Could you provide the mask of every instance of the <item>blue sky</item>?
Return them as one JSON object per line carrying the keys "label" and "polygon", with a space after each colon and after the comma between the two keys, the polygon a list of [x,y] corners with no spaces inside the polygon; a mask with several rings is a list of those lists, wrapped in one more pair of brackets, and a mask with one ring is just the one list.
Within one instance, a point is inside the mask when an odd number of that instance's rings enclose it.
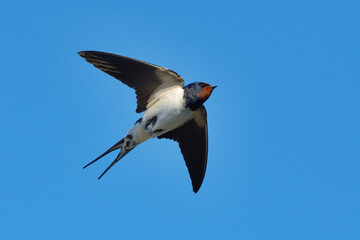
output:
{"label": "blue sky", "polygon": [[[0,148],[1,156],[0,239],[301,239],[360,239],[360,64],[359,1],[101,1],[2,1],[0,9],[1,89]],[[95,50],[111,52],[147,61],[176,71],[189,83],[196,81],[208,82],[218,86],[207,103],[209,131],[209,151],[208,166],[204,182],[198,194],[193,194],[189,176],[177,144],[171,141],[154,139],[143,144],[130,153],[98,182],[97,177],[115,157],[115,153],[85,170],[81,167],[92,160],[121,138],[141,115],[135,113],[136,104],[134,91],[91,66],[76,54],[79,50]]]}

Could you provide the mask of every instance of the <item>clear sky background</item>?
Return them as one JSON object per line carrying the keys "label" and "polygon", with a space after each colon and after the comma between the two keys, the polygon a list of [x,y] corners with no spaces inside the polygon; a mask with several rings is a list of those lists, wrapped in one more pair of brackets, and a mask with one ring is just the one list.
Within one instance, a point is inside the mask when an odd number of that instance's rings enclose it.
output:
{"label": "clear sky background", "polygon": [[[290,239],[360,239],[360,6],[359,1],[183,1],[2,1],[0,5],[0,72],[1,76],[0,99],[0,183],[0,239]],[[197,194],[193,193],[189,176],[177,144],[168,140],[153,139],[141,145],[124,158],[98,182],[97,177],[115,157],[115,153],[83,171],[83,166],[122,138],[138,118],[134,91],[89,64],[76,54],[81,50],[95,50],[111,52],[139,59],[172,69],[180,74],[187,83],[202,81],[219,86],[207,102],[209,133],[209,150],[208,167],[203,185]]]}

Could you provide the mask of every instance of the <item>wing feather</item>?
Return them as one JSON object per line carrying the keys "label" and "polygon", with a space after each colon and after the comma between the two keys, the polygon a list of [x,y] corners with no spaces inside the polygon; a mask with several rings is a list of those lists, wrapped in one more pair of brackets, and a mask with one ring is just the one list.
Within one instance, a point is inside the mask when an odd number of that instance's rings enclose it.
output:
{"label": "wing feather", "polygon": [[184,87],[184,80],[175,72],[171,70],[152,64],[138,60],[118,55],[103,52],[93,51],[80,51],[79,55],[95,66],[95,67],[119,80],[123,83],[135,90],[137,97],[137,107],[136,112],[140,113],[146,110],[149,100],[154,92],[156,92],[164,84],[168,87],[177,86]]}
{"label": "wing feather", "polygon": [[206,110],[204,106],[203,106],[195,112],[193,118],[189,121],[180,127],[159,136],[158,138],[167,138],[178,142],[185,161],[192,181],[193,191],[196,193],[200,189],[205,175],[207,163],[208,147],[207,115]]}

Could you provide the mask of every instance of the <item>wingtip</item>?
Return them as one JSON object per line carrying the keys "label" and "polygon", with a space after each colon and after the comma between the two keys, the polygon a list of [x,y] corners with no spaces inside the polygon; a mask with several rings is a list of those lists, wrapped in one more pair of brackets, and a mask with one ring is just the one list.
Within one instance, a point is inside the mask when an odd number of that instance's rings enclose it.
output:
{"label": "wingtip", "polygon": [[78,53],[81,57],[85,58],[90,56],[94,53],[97,53],[95,51],[91,51],[85,50],[87,51],[79,51]]}
{"label": "wingtip", "polygon": [[78,54],[79,55],[82,57],[85,57],[86,53],[86,51],[79,51]]}
{"label": "wingtip", "polygon": [[199,191],[200,187],[195,187],[194,185],[193,190],[193,191],[195,194]]}
{"label": "wingtip", "polygon": [[79,51],[78,54],[82,57],[86,58],[87,57],[101,55],[113,55],[105,52],[97,51],[89,50],[85,50],[83,51]]}

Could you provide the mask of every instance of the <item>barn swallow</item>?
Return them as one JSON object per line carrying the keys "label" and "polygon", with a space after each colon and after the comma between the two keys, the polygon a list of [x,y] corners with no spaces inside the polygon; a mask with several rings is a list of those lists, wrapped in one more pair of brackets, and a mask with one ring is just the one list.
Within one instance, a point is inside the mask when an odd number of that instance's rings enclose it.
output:
{"label": "barn swallow", "polygon": [[121,149],[116,158],[100,176],[99,179],[122,158],[137,146],[148,139],[156,137],[160,139],[165,138],[178,142],[192,181],[193,191],[197,193],[203,181],[207,165],[208,147],[207,113],[203,104],[209,98],[216,86],[212,86],[208,83],[198,82],[192,83],[185,86],[183,78],[174,71],[152,64],[127,57],[103,52],[93,51],[81,51],[78,54],[91,64],[135,90],[137,97],[137,113],[145,112],[141,118],[135,122],[134,126],[128,131],[127,135],[97,158],[83,168],[87,167],[114,150]]}

